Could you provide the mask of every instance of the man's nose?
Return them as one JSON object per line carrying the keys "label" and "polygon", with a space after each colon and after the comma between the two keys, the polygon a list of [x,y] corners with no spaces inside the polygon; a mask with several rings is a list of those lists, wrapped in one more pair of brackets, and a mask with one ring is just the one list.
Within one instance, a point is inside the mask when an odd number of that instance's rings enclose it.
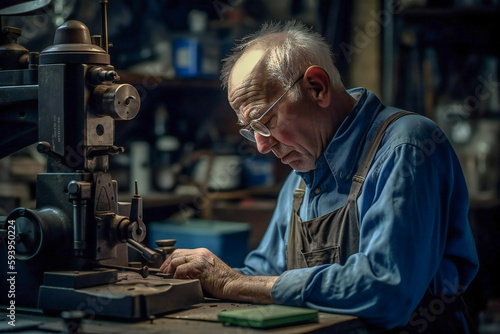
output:
{"label": "man's nose", "polygon": [[258,151],[262,154],[266,154],[270,152],[272,148],[277,142],[275,138],[271,136],[266,137],[261,135],[256,132],[254,132],[254,134],[257,146]]}

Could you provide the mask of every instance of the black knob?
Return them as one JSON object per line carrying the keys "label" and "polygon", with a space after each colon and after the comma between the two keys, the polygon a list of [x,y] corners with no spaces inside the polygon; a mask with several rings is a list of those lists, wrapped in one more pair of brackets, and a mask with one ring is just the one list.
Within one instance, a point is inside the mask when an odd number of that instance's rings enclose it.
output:
{"label": "black knob", "polygon": [[80,188],[81,190],[80,184],[76,181],[72,180],[68,185],[68,193],[71,195],[76,195],[80,193]]}
{"label": "black knob", "polygon": [[37,144],[37,150],[39,153],[43,153],[54,158],[58,160],[62,163],[64,164],[64,157],[58,154],[51,150],[51,146],[48,142],[42,141]]}

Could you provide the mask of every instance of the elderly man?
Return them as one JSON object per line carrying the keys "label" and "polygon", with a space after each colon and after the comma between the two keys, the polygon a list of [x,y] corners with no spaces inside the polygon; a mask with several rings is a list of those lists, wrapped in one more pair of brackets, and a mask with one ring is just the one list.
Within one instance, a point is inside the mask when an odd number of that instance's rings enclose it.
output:
{"label": "elderly man", "polygon": [[229,103],[236,113],[243,137],[255,142],[262,154],[271,152],[294,169],[281,189],[275,212],[260,246],[248,255],[243,269],[232,269],[206,249],[176,250],[160,268],[174,274],[176,278],[199,278],[206,293],[218,298],[258,303],[273,303],[314,308],[322,311],[356,315],[372,325],[386,329],[395,328],[418,332],[467,332],[461,295],[477,272],[478,262],[473,237],[467,220],[468,194],[459,163],[447,139],[437,126],[427,118],[382,105],[373,93],[363,88],[345,90],[334,65],[330,48],[323,38],[300,23],[290,22],[283,24],[266,24],[256,33],[242,40],[224,62],[222,79],[228,90]]}

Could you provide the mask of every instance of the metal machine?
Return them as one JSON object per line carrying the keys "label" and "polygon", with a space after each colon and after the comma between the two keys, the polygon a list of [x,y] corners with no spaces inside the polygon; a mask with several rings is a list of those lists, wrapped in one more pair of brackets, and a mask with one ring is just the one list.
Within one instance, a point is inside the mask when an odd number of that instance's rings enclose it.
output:
{"label": "metal machine", "polygon": [[[201,302],[203,294],[198,280],[175,280],[157,272],[148,276],[150,270],[144,264],[158,265],[172,248],[171,244],[159,244],[159,248],[151,250],[141,244],[147,234],[142,213],[142,200],[137,190],[130,203],[118,202],[117,185],[108,171],[110,157],[123,152],[123,148],[114,145],[114,121],[130,121],[139,113],[140,97],[133,85],[118,83],[119,77],[110,64],[108,49],[106,11],[107,0],[101,0],[102,16],[102,36],[91,36],[87,27],[79,21],[68,21],[57,29],[53,44],[40,53],[30,52],[16,42],[20,28],[1,26],[0,67],[0,159],[38,141],[37,151],[47,155],[47,172],[37,176],[36,209],[18,208],[0,220],[0,271],[5,277],[1,279],[0,305],[41,309],[48,311],[81,310],[99,315],[124,318],[144,318]],[[50,1],[19,1],[6,1],[11,6],[0,5],[0,15],[25,15],[47,5]],[[133,268],[129,262],[129,248],[137,251],[144,257],[144,263],[138,268]]]}

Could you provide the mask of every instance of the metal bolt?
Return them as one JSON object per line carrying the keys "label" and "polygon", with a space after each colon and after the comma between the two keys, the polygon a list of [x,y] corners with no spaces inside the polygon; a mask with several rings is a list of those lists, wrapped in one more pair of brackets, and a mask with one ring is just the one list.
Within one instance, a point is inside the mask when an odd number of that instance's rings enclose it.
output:
{"label": "metal bolt", "polygon": [[130,96],[125,99],[125,103],[128,107],[130,104],[132,99],[133,100],[137,98],[134,96]]}

